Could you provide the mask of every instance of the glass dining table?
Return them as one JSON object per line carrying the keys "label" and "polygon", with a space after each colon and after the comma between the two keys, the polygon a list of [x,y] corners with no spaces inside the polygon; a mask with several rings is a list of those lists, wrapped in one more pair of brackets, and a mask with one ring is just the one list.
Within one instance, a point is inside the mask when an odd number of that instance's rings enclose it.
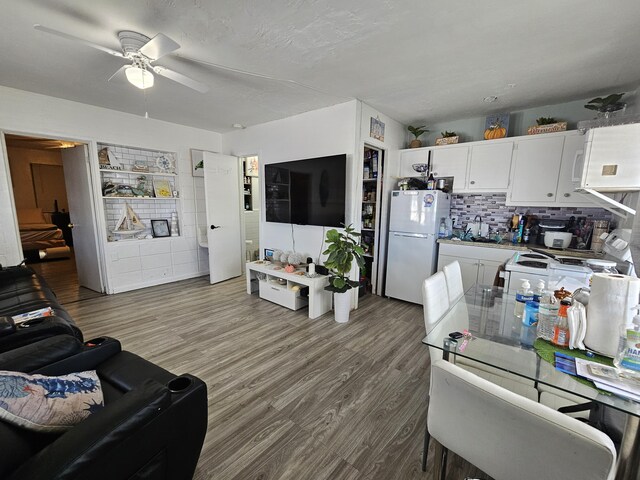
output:
{"label": "glass dining table", "polygon": [[[434,352],[434,348],[440,350],[445,361],[462,362],[466,359],[530,380],[538,388],[546,386],[575,396],[591,402],[618,410],[626,414],[626,424],[618,457],[616,479],[629,479],[640,480],[640,404],[614,395],[606,395],[577,381],[569,375],[556,370],[554,366],[538,356],[533,348],[520,319],[514,315],[515,296],[498,287],[476,285],[468,290],[460,300],[456,302],[435,326],[427,333],[422,342]],[[465,332],[471,333],[471,338],[466,337],[455,340],[448,335],[453,332]]]}

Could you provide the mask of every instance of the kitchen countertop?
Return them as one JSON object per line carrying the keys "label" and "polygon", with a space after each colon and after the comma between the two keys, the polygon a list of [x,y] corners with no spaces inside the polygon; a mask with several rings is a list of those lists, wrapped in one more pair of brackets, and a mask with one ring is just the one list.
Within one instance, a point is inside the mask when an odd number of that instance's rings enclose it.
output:
{"label": "kitchen countertop", "polygon": [[553,255],[583,258],[601,258],[603,254],[598,254],[588,250],[567,250],[551,249],[544,246],[529,244],[521,244],[515,245],[511,243],[487,243],[449,239],[438,239],[437,243],[474,247],[478,247],[504,249],[520,251],[525,251],[533,249]]}

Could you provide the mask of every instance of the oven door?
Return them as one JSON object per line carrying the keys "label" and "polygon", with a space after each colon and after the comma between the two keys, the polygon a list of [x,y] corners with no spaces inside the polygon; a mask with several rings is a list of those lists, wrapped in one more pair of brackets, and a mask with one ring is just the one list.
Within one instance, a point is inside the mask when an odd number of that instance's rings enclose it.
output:
{"label": "oven door", "polygon": [[523,280],[528,280],[534,289],[538,280],[544,280],[546,284],[548,279],[547,270],[545,269],[540,269],[540,273],[534,273],[515,271],[511,270],[506,272],[509,278],[508,287],[505,280],[505,288],[509,294],[515,294],[521,288]]}
{"label": "oven door", "polygon": [[548,270],[549,274],[547,283],[550,290],[556,290],[564,287],[565,290],[572,292],[579,288],[590,287],[590,280],[593,272],[587,267],[567,265],[563,265],[550,265]]}

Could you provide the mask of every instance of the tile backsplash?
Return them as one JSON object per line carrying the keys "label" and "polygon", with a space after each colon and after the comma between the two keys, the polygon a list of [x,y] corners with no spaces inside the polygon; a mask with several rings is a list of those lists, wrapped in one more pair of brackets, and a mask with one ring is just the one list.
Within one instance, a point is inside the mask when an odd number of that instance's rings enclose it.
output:
{"label": "tile backsplash", "polygon": [[452,196],[451,207],[451,217],[457,217],[456,226],[461,226],[473,221],[476,215],[481,215],[483,223],[487,223],[493,229],[505,229],[508,222],[514,214],[530,214],[542,219],[567,219],[572,216],[579,217],[585,217],[589,219],[606,220],[615,223],[613,214],[601,208],[579,207],[529,207],[505,206],[506,194],[461,194]]}

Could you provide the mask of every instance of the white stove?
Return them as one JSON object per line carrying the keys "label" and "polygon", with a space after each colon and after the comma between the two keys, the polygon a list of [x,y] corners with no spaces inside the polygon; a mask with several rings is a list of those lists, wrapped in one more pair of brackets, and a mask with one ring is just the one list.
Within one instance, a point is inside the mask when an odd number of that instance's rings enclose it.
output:
{"label": "white stove", "polygon": [[567,291],[572,291],[578,288],[589,286],[589,281],[592,271],[583,264],[584,260],[573,257],[549,256],[541,253],[530,251],[516,252],[505,266],[505,288],[510,293],[515,293],[521,286],[523,280],[528,279],[533,289],[539,280],[543,280],[548,289],[557,289],[563,286]]}

